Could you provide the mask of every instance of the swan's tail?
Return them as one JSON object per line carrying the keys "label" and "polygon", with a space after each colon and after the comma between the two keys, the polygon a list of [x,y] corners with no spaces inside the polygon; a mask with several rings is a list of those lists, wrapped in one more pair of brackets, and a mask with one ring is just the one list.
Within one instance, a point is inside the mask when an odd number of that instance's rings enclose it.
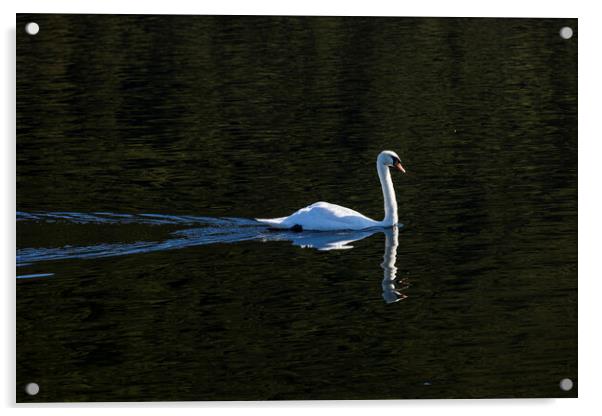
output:
{"label": "swan's tail", "polygon": [[269,227],[278,228],[289,228],[287,225],[283,224],[284,220],[288,217],[280,217],[282,218],[264,219],[256,218],[255,220],[259,222],[271,226]]}

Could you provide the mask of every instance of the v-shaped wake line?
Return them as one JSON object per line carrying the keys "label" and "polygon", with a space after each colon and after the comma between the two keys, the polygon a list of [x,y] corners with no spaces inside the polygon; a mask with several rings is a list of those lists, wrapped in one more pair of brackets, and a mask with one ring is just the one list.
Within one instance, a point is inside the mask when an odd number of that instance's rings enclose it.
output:
{"label": "v-shaped wake line", "polygon": [[325,232],[313,231],[298,233],[288,230],[271,230],[254,220],[242,218],[225,218],[169,215],[163,214],[119,214],[104,212],[87,213],[61,212],[29,213],[17,212],[17,221],[27,221],[51,223],[60,222],[74,224],[137,224],[153,226],[158,225],[178,225],[186,227],[195,226],[166,233],[165,239],[157,241],[138,241],[126,243],[100,243],[88,245],[67,245],[59,247],[21,248],[17,250],[17,266],[24,266],[39,262],[73,259],[91,259],[147,253],[179,249],[210,244],[228,244],[249,241],[269,242],[274,241],[289,241],[294,245],[304,248],[310,248],[322,251],[349,249],[353,247],[349,244],[370,236],[380,230],[343,231]]}

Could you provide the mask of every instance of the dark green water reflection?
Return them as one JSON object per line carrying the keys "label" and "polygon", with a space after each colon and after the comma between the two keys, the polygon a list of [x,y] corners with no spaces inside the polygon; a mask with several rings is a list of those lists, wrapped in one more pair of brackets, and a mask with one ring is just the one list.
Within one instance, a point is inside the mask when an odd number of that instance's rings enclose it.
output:
{"label": "dark green water reflection", "polygon": [[[66,258],[34,262],[18,268],[19,275],[53,274],[17,280],[17,400],[22,401],[455,398],[500,397],[575,397],[578,391],[562,392],[557,385],[562,378],[577,380],[577,20],[565,19],[471,19],[21,15],[17,16],[17,210],[25,213],[72,212],[251,218],[283,216],[320,199],[352,208],[374,218],[382,218],[381,192],[375,169],[375,157],[383,148],[398,152],[409,174],[394,176],[402,224],[396,251],[396,283],[406,298],[390,304],[383,301],[383,259],[386,236],[380,232],[353,243],[354,249],[321,251],[271,239],[197,245],[103,258]],[[194,227],[183,224],[79,224],[67,221],[26,220],[17,222],[18,251],[164,241]],[[40,395],[28,398],[20,387],[33,380],[41,385]],[[30,37],[21,30],[29,20],[40,23],[40,34]],[[557,33],[565,25],[573,26],[575,37],[564,41]]]}

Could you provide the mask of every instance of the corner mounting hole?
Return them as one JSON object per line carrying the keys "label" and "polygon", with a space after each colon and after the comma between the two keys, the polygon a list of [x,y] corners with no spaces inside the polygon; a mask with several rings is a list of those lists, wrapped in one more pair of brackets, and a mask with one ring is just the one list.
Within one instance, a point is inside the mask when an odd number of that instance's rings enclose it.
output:
{"label": "corner mounting hole", "polygon": [[40,29],[38,24],[34,22],[30,22],[26,24],[25,29],[26,33],[27,33],[30,35],[35,35],[39,32],[39,28]]}
{"label": "corner mounting hole", "polygon": [[39,393],[40,389],[39,385],[36,383],[28,383],[25,387],[25,391],[28,395],[33,396],[37,395]]}
{"label": "corner mounting hole", "polygon": [[566,26],[561,28],[559,33],[562,38],[567,40],[571,38],[573,35],[573,31],[571,27]]}
{"label": "corner mounting hole", "polygon": [[564,391],[568,391],[572,390],[573,386],[573,382],[572,380],[568,378],[565,378],[560,381],[560,388]]}

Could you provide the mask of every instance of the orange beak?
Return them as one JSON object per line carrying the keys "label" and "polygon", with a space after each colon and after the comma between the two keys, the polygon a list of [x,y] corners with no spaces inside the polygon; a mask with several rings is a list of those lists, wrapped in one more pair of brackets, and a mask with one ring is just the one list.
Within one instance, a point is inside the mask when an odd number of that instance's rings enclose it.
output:
{"label": "orange beak", "polygon": [[400,165],[402,164],[398,162],[394,164],[395,169],[396,169],[401,172],[403,173],[407,173],[406,172],[402,165]]}

